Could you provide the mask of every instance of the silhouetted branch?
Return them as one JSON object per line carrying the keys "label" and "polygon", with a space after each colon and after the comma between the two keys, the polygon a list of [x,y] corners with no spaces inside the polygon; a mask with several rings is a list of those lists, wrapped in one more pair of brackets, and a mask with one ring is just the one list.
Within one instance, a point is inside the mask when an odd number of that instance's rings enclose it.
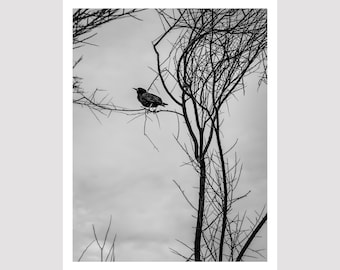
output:
{"label": "silhouetted branch", "polygon": [[[82,258],[90,246],[95,242],[96,242],[98,247],[99,247],[100,253],[100,261],[103,262],[104,260],[104,249],[106,245],[108,238],[109,233],[111,226],[112,219],[112,215],[110,215],[110,219],[109,224],[106,231],[104,238],[103,244],[100,244],[99,239],[98,239],[94,224],[92,224],[92,228],[93,234],[95,239],[91,241],[91,242],[84,250],[78,260],[79,261],[81,261]],[[108,261],[109,256],[110,257],[110,261],[114,261],[115,259],[114,253],[114,249],[116,238],[116,234],[113,239],[112,243],[108,252],[106,256],[105,261]]]}
{"label": "silhouetted branch", "polygon": [[78,260],[78,261],[82,261],[81,260],[83,256],[91,245],[96,241],[94,240],[92,240],[84,250]]}
{"label": "silhouetted branch", "polygon": [[240,252],[236,259],[236,261],[241,261],[244,255],[244,254],[249,247],[249,246],[252,242],[259,231],[267,220],[267,213],[262,219],[261,221],[256,227],[252,233],[249,237],[247,241]]}
{"label": "silhouetted branch", "polygon": [[121,19],[129,17],[139,20],[141,20],[134,15],[146,9],[75,9],[73,13],[73,41],[74,49],[78,48],[82,46],[82,44],[95,45],[88,42],[85,42],[96,35],[96,33],[88,35],[91,31],[105,24],[114,20]]}

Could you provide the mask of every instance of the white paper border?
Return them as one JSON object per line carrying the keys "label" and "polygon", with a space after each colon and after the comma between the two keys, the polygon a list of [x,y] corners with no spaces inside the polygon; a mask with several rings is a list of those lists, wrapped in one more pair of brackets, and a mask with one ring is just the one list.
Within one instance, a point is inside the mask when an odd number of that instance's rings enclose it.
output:
{"label": "white paper border", "polygon": [[[208,6],[204,3],[196,1],[195,3],[184,3],[184,1],[171,1],[160,6],[160,2],[150,1],[148,3],[143,3],[136,1],[84,0],[65,0],[63,3],[63,270],[84,269],[127,269],[134,267],[149,269],[158,269],[166,267],[178,267],[188,269],[202,269],[208,267],[212,267],[216,269],[235,269],[270,270],[277,269],[277,4],[275,0],[248,0],[210,1]],[[225,262],[221,263],[213,262],[193,262],[189,263],[181,262],[116,262],[112,263],[92,262],[73,262],[73,186],[73,132],[72,93],[71,89],[72,81],[72,61],[73,57],[72,42],[72,9],[75,8],[127,8],[131,7],[156,8],[160,7],[175,8],[189,7],[192,8],[268,8],[268,109],[267,113],[268,117],[268,154],[267,158],[268,172],[268,212],[269,214],[267,226],[268,230],[267,262]]]}

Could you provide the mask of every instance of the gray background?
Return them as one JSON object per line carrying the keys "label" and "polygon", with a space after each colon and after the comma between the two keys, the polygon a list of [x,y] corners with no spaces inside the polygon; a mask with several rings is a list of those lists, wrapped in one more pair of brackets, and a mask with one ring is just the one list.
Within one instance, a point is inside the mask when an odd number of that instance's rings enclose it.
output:
{"label": "gray background", "polygon": [[[32,1],[28,2],[21,1],[18,9],[18,2],[6,2],[5,10],[16,10],[16,22],[12,12],[4,12],[0,18],[2,24],[8,26],[3,28],[3,36],[5,41],[1,42],[1,56],[2,92],[1,121],[2,125],[1,140],[1,237],[1,266],[7,269],[62,269],[62,102],[62,7],[61,2]],[[337,82],[339,57],[338,18],[336,2],[323,0],[322,4],[308,1],[279,1],[279,7],[278,106],[278,175],[279,214],[278,257],[280,270],[304,268],[313,269],[327,268],[332,269],[338,264],[337,251],[339,221],[335,207],[339,202],[339,172],[338,168],[339,132],[337,121],[340,112],[338,104],[339,94]]]}
{"label": "gray background", "polygon": [[1,237],[0,250],[0,268],[9,270],[30,269],[62,269],[62,6],[61,1],[20,1],[6,2],[2,8],[2,14],[0,20],[3,27],[0,45],[1,61],[1,124],[0,146],[1,172],[0,211],[1,215],[0,230]]}

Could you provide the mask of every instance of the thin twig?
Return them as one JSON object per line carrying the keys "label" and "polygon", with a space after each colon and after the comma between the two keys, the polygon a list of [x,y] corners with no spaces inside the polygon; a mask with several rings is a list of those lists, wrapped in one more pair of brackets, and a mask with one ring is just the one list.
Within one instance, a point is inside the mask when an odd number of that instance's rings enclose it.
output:
{"label": "thin twig", "polygon": [[81,260],[83,256],[91,245],[96,241],[94,240],[92,240],[84,250],[78,260],[78,261],[82,261]]}

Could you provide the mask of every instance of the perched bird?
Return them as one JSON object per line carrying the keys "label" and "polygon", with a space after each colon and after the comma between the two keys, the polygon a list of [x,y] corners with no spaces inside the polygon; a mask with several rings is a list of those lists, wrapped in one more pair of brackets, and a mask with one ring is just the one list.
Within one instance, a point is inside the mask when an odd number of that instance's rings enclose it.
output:
{"label": "perched bird", "polygon": [[137,91],[137,98],[143,106],[147,107],[151,107],[164,106],[169,104],[163,102],[161,98],[153,94],[147,92],[145,89],[141,88],[132,88]]}

